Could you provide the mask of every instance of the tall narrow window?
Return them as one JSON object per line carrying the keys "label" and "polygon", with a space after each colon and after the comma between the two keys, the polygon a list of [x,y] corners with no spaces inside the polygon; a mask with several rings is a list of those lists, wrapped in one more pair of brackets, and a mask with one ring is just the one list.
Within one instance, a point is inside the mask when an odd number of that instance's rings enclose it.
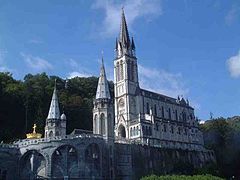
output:
{"label": "tall narrow window", "polygon": [[187,113],[183,112],[182,111],[183,121],[186,122],[186,114]]}
{"label": "tall narrow window", "polygon": [[159,129],[159,126],[157,122],[156,124],[156,131],[160,130]]}
{"label": "tall narrow window", "polygon": [[130,81],[132,79],[131,74],[131,64],[130,60],[127,60],[127,77]]}
{"label": "tall narrow window", "polygon": [[120,73],[119,62],[117,62],[116,71],[116,77],[117,75],[116,80],[119,81],[120,79]]}
{"label": "tall narrow window", "polygon": [[171,131],[172,135],[174,132],[174,128],[175,127],[171,126]]}
{"label": "tall narrow window", "polygon": [[134,73],[135,75],[134,71],[135,73],[134,63],[135,62],[131,62],[131,80],[134,81]]}
{"label": "tall narrow window", "polygon": [[182,128],[178,127],[178,134],[181,134],[181,129]]}
{"label": "tall narrow window", "polygon": [[167,130],[167,128],[165,124],[164,125],[164,129],[163,129],[165,133]]}
{"label": "tall narrow window", "polygon": [[149,136],[152,136],[152,129],[153,128],[149,127]]}
{"label": "tall narrow window", "polygon": [[96,135],[98,133],[97,130],[98,130],[97,123],[97,114],[96,116],[95,114],[94,119],[93,131]]}
{"label": "tall narrow window", "polygon": [[177,122],[178,120],[178,113],[176,109],[175,111],[175,118]]}
{"label": "tall narrow window", "polygon": [[155,103],[154,108],[154,115],[157,116],[157,105]]}
{"label": "tall narrow window", "polygon": [[147,112],[145,113],[150,114],[150,112],[149,103],[146,103],[146,110]]}
{"label": "tall narrow window", "polygon": [[162,118],[164,118],[164,107],[162,105]]}
{"label": "tall narrow window", "polygon": [[100,130],[102,135],[105,135],[105,115],[102,113],[100,118],[101,128]]}
{"label": "tall narrow window", "polygon": [[123,62],[121,60],[120,65],[120,80],[123,80],[124,75],[123,66]]}
{"label": "tall narrow window", "polygon": [[171,120],[171,109],[169,107],[168,111],[169,115],[169,119]]}

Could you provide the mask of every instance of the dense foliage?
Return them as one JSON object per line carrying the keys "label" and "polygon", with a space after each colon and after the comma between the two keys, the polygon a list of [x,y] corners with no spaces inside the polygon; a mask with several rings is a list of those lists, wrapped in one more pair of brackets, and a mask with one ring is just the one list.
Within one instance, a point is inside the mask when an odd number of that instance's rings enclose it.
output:
{"label": "dense foliage", "polygon": [[[92,115],[93,99],[95,95],[97,86],[98,78],[94,77],[82,78],[78,77],[70,79],[67,83],[62,79],[56,76],[48,76],[44,73],[35,75],[29,74],[24,77],[23,81],[17,81],[8,73],[0,73],[0,125],[0,141],[8,142],[20,138],[25,138],[26,132],[31,132],[33,124],[37,123],[38,128],[37,131],[43,133],[44,130],[45,120],[47,116],[53,90],[55,79],[57,79],[57,86],[60,105],[60,110],[65,112],[68,120],[67,125],[67,132],[69,133],[76,128],[91,130],[92,128]],[[111,93],[113,94],[113,83],[110,82]]]}
{"label": "dense foliage", "polygon": [[232,118],[225,119],[223,118],[219,118],[207,121],[206,122],[205,124],[201,125],[201,127],[203,132],[205,145],[208,149],[213,149],[215,153],[217,161],[217,167],[218,175],[229,178],[233,176],[238,178],[236,179],[240,179],[240,117],[234,117]]}
{"label": "dense foliage", "polygon": [[149,176],[141,178],[141,180],[222,180],[224,179],[215,176],[209,175],[195,175],[191,176],[181,175],[172,175],[160,176],[152,175],[150,176]]}
{"label": "dense foliage", "polygon": [[[25,138],[26,132],[31,132],[32,130],[33,123],[37,123],[38,127],[37,131],[43,133],[44,130],[45,120],[47,116],[53,90],[55,79],[57,79],[57,86],[61,112],[64,108],[64,111],[67,116],[67,132],[69,133],[76,128],[91,130],[92,128],[92,117],[93,99],[95,95],[97,86],[98,78],[94,77],[82,78],[77,77],[69,80],[66,87],[66,82],[62,79],[56,76],[49,76],[44,73],[35,75],[29,74],[25,76],[23,80],[15,80],[10,73],[0,73],[0,141],[9,142],[21,138]],[[194,170],[194,174],[204,174],[206,173],[224,177],[230,177],[234,176],[240,179],[240,117],[235,117],[226,119],[222,118],[215,119],[208,121],[204,124],[201,127],[204,134],[204,139],[206,147],[215,151],[217,162],[217,167],[210,165],[198,170]],[[192,169],[182,165],[176,166],[180,173],[178,174],[185,172],[184,168],[193,171]],[[110,90],[113,97],[113,83],[110,81]]]}

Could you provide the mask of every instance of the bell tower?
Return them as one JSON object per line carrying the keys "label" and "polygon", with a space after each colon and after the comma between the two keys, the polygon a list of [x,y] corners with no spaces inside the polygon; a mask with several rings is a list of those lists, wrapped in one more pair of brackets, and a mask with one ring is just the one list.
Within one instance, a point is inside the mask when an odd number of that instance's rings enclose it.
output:
{"label": "bell tower", "polygon": [[122,138],[129,138],[129,129],[130,121],[136,119],[139,113],[139,110],[136,104],[138,100],[137,95],[139,88],[138,75],[137,60],[135,52],[135,47],[134,38],[130,39],[129,36],[124,10],[122,9],[121,21],[119,38],[116,39],[115,51],[114,70],[114,81],[115,103],[115,136]]}

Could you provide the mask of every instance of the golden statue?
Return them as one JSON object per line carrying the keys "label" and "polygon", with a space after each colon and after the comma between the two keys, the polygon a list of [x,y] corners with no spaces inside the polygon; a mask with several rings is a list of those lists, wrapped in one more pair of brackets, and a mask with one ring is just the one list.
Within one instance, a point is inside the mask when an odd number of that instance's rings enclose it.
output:
{"label": "golden statue", "polygon": [[36,133],[36,129],[37,127],[35,123],[33,127],[33,132],[31,133],[26,134],[28,140],[29,139],[38,139],[42,137],[42,134],[38,133]]}

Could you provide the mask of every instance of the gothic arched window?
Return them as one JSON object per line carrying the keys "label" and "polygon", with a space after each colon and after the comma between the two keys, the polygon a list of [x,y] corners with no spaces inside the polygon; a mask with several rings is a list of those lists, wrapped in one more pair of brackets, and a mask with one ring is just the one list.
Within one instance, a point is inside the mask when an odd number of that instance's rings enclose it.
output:
{"label": "gothic arched window", "polygon": [[169,119],[171,119],[171,109],[169,107],[168,111],[169,115]]}
{"label": "gothic arched window", "polygon": [[134,68],[134,62],[131,62],[131,80],[134,81],[134,73],[135,69]]}
{"label": "gothic arched window", "polygon": [[121,60],[120,65],[120,80],[123,80],[124,75],[123,66],[123,62]]}
{"label": "gothic arched window", "polygon": [[94,119],[93,132],[96,133],[97,133],[97,128],[98,130],[97,123],[97,114],[96,116],[95,114]]}
{"label": "gothic arched window", "polygon": [[157,105],[155,103],[154,108],[154,115],[157,116]]}
{"label": "gothic arched window", "polygon": [[167,128],[165,124],[164,124],[163,128],[164,126],[164,132],[168,131],[167,130]]}
{"label": "gothic arched window", "polygon": [[144,127],[143,125],[142,130],[143,135],[147,134],[146,133],[145,130],[145,125]]}
{"label": "gothic arched window", "polygon": [[152,129],[153,128],[149,127],[149,136],[152,136]]}
{"label": "gothic arched window", "polygon": [[131,74],[131,61],[129,60],[127,60],[127,76],[130,81],[132,79]]}
{"label": "gothic arched window", "polygon": [[146,103],[146,113],[149,114],[150,114],[150,112],[149,103]]}
{"label": "gothic arched window", "polygon": [[162,118],[164,118],[164,107],[162,105]]}
{"label": "gothic arched window", "polygon": [[174,132],[174,128],[175,127],[171,126],[171,131],[172,135]]}
{"label": "gothic arched window", "polygon": [[175,111],[175,117],[178,122],[178,113],[176,109]]}
{"label": "gothic arched window", "polygon": [[60,135],[59,131],[56,131],[55,135],[58,136]]}
{"label": "gothic arched window", "polygon": [[53,131],[50,131],[49,133],[49,137],[53,137]]}
{"label": "gothic arched window", "polygon": [[187,118],[186,117],[186,112],[182,112],[183,121],[186,122]]}
{"label": "gothic arched window", "polygon": [[116,71],[116,80],[119,81],[120,79],[120,73],[119,62],[117,62]]}
{"label": "gothic arched window", "polygon": [[102,113],[100,117],[100,121],[101,125],[100,131],[102,135],[105,135],[105,115]]}

